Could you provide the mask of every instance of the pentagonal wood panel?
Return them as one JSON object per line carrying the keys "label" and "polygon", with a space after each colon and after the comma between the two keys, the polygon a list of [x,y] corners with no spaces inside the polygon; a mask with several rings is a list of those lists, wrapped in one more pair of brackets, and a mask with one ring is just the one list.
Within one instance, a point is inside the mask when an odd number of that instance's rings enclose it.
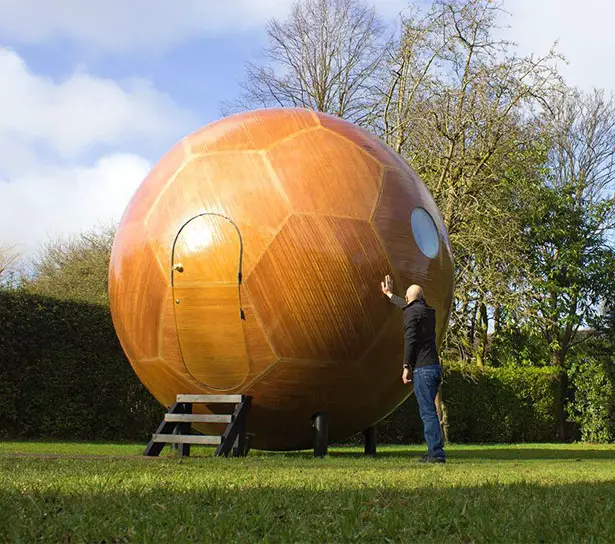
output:
{"label": "pentagonal wood panel", "polygon": [[387,145],[380,139],[373,134],[366,131],[335,116],[319,113],[319,119],[322,126],[345,138],[361,149],[367,154],[389,168],[399,168],[406,169],[407,165],[405,161]]}
{"label": "pentagonal wood panel", "polygon": [[247,285],[276,353],[282,357],[340,361],[352,361],[359,357],[381,328],[385,309],[376,302],[380,299],[379,282],[388,269],[386,257],[368,222],[333,217],[293,215],[272,243],[248,279]]}
{"label": "pentagonal wood panel", "polygon": [[152,249],[141,224],[133,223],[118,229],[112,254],[109,275],[109,293],[114,324],[123,347],[131,361],[145,360],[158,357],[162,310],[167,287],[167,282],[158,266]]}
{"label": "pentagonal wood panel", "polygon": [[321,129],[301,133],[270,148],[267,152],[267,156],[289,199],[294,212],[315,213],[368,220],[378,196],[383,166],[348,140],[328,130]]}
{"label": "pentagonal wood panel", "polygon": [[[260,449],[287,450],[311,448],[313,438],[312,415],[323,410],[330,414],[329,436],[333,442],[368,427],[374,423],[374,400],[380,393],[378,381],[366,382],[357,363],[341,365],[335,362],[282,359],[249,389],[255,404],[248,421],[248,431],[255,434],[252,442],[254,447]],[[411,391],[407,389],[403,392],[406,397]],[[401,375],[396,371],[397,380]]]}
{"label": "pentagonal wood panel", "polygon": [[[403,350],[402,312],[382,295],[379,306],[389,316],[383,323],[383,328],[360,360],[342,365],[327,361],[282,359],[259,381],[249,388],[249,394],[254,395],[256,409],[251,413],[248,425],[249,432],[254,433],[253,447],[265,449],[303,449],[311,447],[313,434],[310,417],[321,410],[336,416],[330,420],[329,436],[333,442],[368,427],[374,423],[374,414],[379,412],[381,418],[387,415],[403,402],[412,391],[412,387],[401,383],[401,357]],[[285,433],[279,433],[276,429],[285,429]]]}
{"label": "pentagonal wood panel", "polygon": [[249,362],[240,312],[239,293],[239,280],[241,252],[240,235],[235,225],[226,218],[215,215],[203,215],[192,219],[182,228],[176,239],[173,258],[173,287],[178,338],[185,366],[192,376],[207,386],[217,389],[227,390],[242,383],[249,373]]}

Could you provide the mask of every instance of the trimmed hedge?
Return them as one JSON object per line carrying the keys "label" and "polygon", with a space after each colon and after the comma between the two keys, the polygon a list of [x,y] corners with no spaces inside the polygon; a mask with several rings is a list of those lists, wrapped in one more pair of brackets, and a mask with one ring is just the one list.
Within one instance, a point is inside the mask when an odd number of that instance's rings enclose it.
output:
{"label": "trimmed hedge", "polygon": [[573,392],[573,397],[568,406],[569,417],[579,425],[581,433],[581,440],[588,442],[599,442],[604,443],[615,442],[615,363],[611,352],[610,356],[603,357],[595,356],[587,356],[573,362],[570,369],[569,374]]}
{"label": "trimmed hedge", "polygon": [[95,440],[144,440],[149,438],[162,417],[163,409],[138,380],[124,354],[115,334],[108,309],[103,306],[78,302],[70,302],[14,291],[0,290],[0,436],[7,438],[47,438]]}
{"label": "trimmed hedge", "polygon": [[[162,418],[163,410],[136,377],[117,340],[108,309],[100,305],[65,301],[14,291],[0,290],[0,438],[47,438],[97,440],[147,440]],[[445,365],[443,392],[447,413],[448,438],[455,442],[496,442],[551,441],[555,439],[557,423],[556,413],[557,369],[525,367],[479,368],[460,363]],[[422,428],[414,396],[379,424],[379,441],[383,443],[422,442]]]}
{"label": "trimmed hedge", "polygon": [[443,389],[443,395],[447,410],[449,439],[454,442],[535,442],[552,441],[556,439],[558,421],[557,416],[557,394],[559,386],[559,369],[551,367],[487,367],[483,369],[462,363],[446,365]]}
{"label": "trimmed hedge", "polygon": [[[543,442],[556,440],[557,424],[556,399],[559,385],[558,370],[553,368],[519,367],[480,368],[464,363],[449,363],[444,365],[444,376],[442,390],[446,416],[445,423],[449,440],[453,442],[487,443],[506,442]],[[412,396],[393,413],[378,424],[378,440],[383,443],[402,443],[423,442],[422,427],[415,398]]]}

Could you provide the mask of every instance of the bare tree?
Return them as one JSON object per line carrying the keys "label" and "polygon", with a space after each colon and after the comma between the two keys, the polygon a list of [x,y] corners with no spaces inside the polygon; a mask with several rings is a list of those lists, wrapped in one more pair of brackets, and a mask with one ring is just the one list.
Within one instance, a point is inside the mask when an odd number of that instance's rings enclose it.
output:
{"label": "bare tree", "polygon": [[516,272],[522,267],[519,211],[539,180],[540,164],[546,161],[539,114],[552,90],[562,85],[555,66],[559,57],[552,51],[539,58],[517,56],[511,43],[495,38],[496,22],[502,10],[498,0],[435,0],[427,12],[416,11],[404,20],[398,46],[390,51],[388,77],[380,85],[380,102],[375,130],[416,169],[429,186],[444,216],[454,249],[457,263],[456,292],[457,297],[452,330],[460,352],[469,354],[482,364],[485,356],[489,320],[495,318],[499,304],[512,304],[511,297],[519,292],[510,288]]}
{"label": "bare tree", "polygon": [[19,256],[13,246],[5,245],[0,245],[0,285],[4,284],[7,280],[9,274],[13,269],[18,260]]}
{"label": "bare tree", "polygon": [[333,114],[361,124],[368,118],[373,102],[373,79],[386,51],[385,27],[377,16],[373,7],[362,0],[298,0],[293,5],[289,16],[285,21],[272,20],[267,27],[268,45],[262,53],[262,63],[249,63],[239,99],[225,106],[227,112],[258,107],[303,107]]}
{"label": "bare tree", "polygon": [[[575,198],[578,206],[585,204],[594,205],[612,198],[615,179],[615,98],[601,90],[596,89],[590,93],[585,93],[577,89],[567,89],[566,93],[558,96],[549,112],[549,119],[553,136],[553,146],[549,155],[553,186],[559,188],[573,184],[575,188]],[[609,214],[604,216],[604,227],[611,230],[614,226],[614,216]]]}
{"label": "bare tree", "polygon": [[115,225],[103,225],[67,238],[59,238],[48,242],[33,261],[31,277],[23,280],[24,287],[30,292],[41,295],[62,299],[80,300],[93,303],[106,304],[108,300],[107,278],[110,256],[116,229]]}

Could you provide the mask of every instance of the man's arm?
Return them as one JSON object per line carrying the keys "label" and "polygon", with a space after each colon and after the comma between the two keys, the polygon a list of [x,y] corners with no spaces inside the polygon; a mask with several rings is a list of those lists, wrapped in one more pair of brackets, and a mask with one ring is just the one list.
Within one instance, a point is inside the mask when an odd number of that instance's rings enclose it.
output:
{"label": "man's arm", "polygon": [[405,300],[401,297],[397,295],[390,293],[392,294],[388,295],[392,303],[401,308],[404,308],[407,304]]}
{"label": "man's arm", "polygon": [[[412,360],[414,347],[414,342],[416,338],[416,327],[413,322],[412,331],[406,331],[406,323],[409,316],[404,316],[404,352],[403,365],[402,380],[404,384],[412,384],[411,366],[410,361]],[[391,277],[387,275],[384,282],[381,282],[381,288],[383,293],[390,299],[392,303],[403,309],[407,306],[407,301],[401,297],[393,294],[392,289],[393,283]]]}
{"label": "man's arm", "polygon": [[411,310],[406,310],[406,315],[404,321],[404,349],[403,366],[414,370],[414,353],[416,348],[417,332],[417,321],[414,315],[409,315]]}

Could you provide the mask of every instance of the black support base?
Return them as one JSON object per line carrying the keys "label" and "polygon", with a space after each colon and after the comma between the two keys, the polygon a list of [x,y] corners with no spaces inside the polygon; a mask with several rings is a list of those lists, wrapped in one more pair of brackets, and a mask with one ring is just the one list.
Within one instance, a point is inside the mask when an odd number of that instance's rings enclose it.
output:
{"label": "black support base", "polygon": [[312,424],[314,428],[314,457],[323,457],[327,455],[328,449],[328,431],[329,417],[326,412],[321,412],[316,414],[312,418]]}
{"label": "black support base", "polygon": [[376,456],[377,436],[377,429],[376,425],[375,425],[363,431],[364,437],[364,451],[365,455],[370,456]]}

